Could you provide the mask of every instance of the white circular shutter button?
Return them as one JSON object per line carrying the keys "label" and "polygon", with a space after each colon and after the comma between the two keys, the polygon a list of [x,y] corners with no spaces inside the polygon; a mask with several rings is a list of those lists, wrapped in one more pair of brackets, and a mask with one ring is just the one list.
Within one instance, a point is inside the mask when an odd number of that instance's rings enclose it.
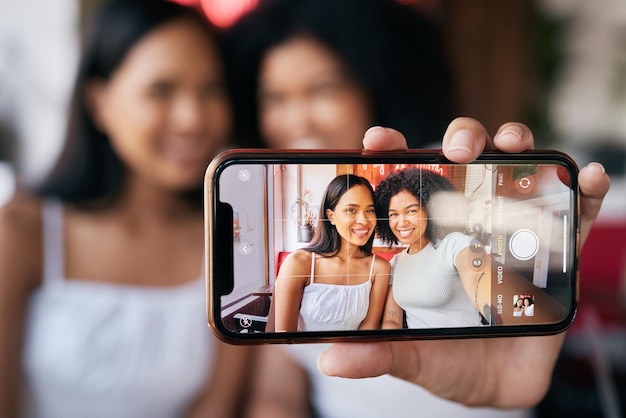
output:
{"label": "white circular shutter button", "polygon": [[539,240],[536,234],[532,231],[528,229],[519,229],[511,237],[509,243],[509,248],[512,255],[519,260],[524,261],[530,260],[532,258],[537,254],[539,247]]}

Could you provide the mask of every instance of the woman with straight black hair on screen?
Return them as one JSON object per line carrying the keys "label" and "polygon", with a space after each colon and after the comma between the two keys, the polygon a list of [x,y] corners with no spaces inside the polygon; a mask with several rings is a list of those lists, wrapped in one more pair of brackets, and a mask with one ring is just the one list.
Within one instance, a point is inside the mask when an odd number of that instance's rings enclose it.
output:
{"label": "woman with straight black hair on screen", "polygon": [[276,331],[329,331],[367,329],[378,329],[381,324],[384,303],[387,295],[390,267],[388,261],[372,254],[372,246],[376,224],[376,214],[374,206],[374,193],[371,185],[365,178],[349,174],[336,176],[328,185],[322,199],[318,227],[310,245],[289,255],[283,263],[275,285],[274,295]]}

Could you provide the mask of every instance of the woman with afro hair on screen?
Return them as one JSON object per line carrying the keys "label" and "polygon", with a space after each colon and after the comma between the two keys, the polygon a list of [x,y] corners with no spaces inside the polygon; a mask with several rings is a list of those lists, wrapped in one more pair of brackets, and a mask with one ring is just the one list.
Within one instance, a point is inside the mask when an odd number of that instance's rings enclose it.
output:
{"label": "woman with afro hair on screen", "polygon": [[[393,281],[385,309],[383,327],[389,328],[402,327],[403,311],[406,315],[406,321],[409,328],[431,328],[481,326],[481,315],[488,317],[488,312],[480,312],[480,306],[489,306],[490,271],[486,253],[478,246],[472,245],[473,237],[459,232],[445,233],[444,229],[437,220],[437,210],[444,207],[434,203],[449,200],[443,204],[448,205],[457,203],[454,199],[455,190],[448,178],[429,170],[412,168],[393,173],[381,181],[375,193],[379,237],[386,244],[404,244],[408,248],[392,258]],[[472,265],[471,261],[479,256],[483,261],[478,268]]]}

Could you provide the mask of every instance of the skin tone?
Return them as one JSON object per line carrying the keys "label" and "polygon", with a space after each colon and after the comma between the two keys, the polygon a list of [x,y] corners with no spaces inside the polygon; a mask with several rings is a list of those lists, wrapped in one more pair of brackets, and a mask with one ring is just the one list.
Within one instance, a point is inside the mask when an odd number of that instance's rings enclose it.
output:
{"label": "skin tone", "polygon": [[[340,285],[357,285],[369,280],[372,257],[365,255],[359,247],[365,245],[374,232],[376,220],[373,198],[370,191],[364,185],[354,185],[342,195],[334,209],[326,209],[327,220],[337,229],[340,236],[340,251],[334,256],[316,255],[315,266],[315,282],[320,283]],[[277,279],[275,289],[275,327],[277,331],[296,331],[304,288],[310,284],[311,252],[302,250],[292,253],[284,261]],[[383,259],[376,257],[374,267],[368,312],[358,329],[375,329],[379,327],[387,291],[390,269],[389,263]]]}
{"label": "skin tone", "polygon": [[[388,214],[389,214],[389,226],[394,235],[401,244],[408,245],[408,254],[417,254],[429,244],[430,240],[426,235],[428,216],[426,209],[422,207],[418,198],[407,190],[403,190],[390,198]],[[465,249],[460,252],[456,260],[456,265],[461,267],[458,271],[465,290],[472,301],[476,309],[484,314],[482,307],[489,306],[490,287],[490,269],[489,263],[483,262],[480,268],[471,268],[471,260],[479,256],[486,262],[487,258],[483,251],[479,254],[472,253],[470,249]],[[396,303],[390,286],[384,313],[383,328],[402,328],[403,309]],[[460,266],[469,266],[464,269]]]}
{"label": "skin tone", "polygon": [[324,45],[310,37],[298,36],[291,39],[269,51],[261,63],[259,78],[259,87],[260,129],[269,147],[276,148],[327,148],[342,149],[361,148],[363,134],[372,124],[371,110],[368,106],[369,101],[363,89],[355,83],[337,56]]}
{"label": "skin tone", "polygon": [[[377,376],[388,373],[421,386],[438,396],[468,405],[513,408],[533,407],[542,399],[548,388],[553,370],[565,333],[551,336],[440,341],[424,341],[341,344],[335,344],[318,359],[319,368],[324,374],[353,378]],[[533,134],[525,125],[513,122],[503,124],[492,138],[482,124],[472,118],[456,118],[448,127],[442,140],[442,149],[447,158],[453,162],[464,163],[472,161],[484,150],[499,150],[503,152],[520,152],[533,148]],[[609,179],[600,164],[594,163],[580,170],[578,181],[581,189],[581,244],[585,241],[610,185]],[[268,405],[273,411],[280,410],[276,405],[289,405],[290,399],[284,395],[284,385],[280,383],[279,368],[267,366],[265,373],[255,375],[253,387],[271,394],[249,405],[250,415],[255,417],[272,416],[262,414]],[[384,151],[406,148],[406,140],[401,133],[390,128],[374,127],[366,132],[361,145],[361,134],[353,138],[353,147]],[[265,127],[263,133],[271,147],[301,148],[299,136],[282,136]],[[509,388],[512,370],[528,370],[522,380],[525,386],[522,390]],[[280,355],[276,347],[266,346],[260,350],[260,364]],[[281,122],[271,118],[262,110],[259,116],[262,127]],[[298,72],[289,66],[281,72],[283,80],[297,76]],[[306,394],[308,387],[305,379],[289,383]],[[266,85],[267,60],[260,75],[261,87]],[[312,147],[329,147],[321,137]],[[484,385],[475,385],[478,375],[486,377]],[[533,364],[532,374],[526,364]],[[358,120],[370,113],[368,109]],[[292,367],[300,367],[291,361]],[[264,96],[260,90],[260,100]]]}
{"label": "skin tone", "polygon": [[[335,344],[318,359],[319,370],[328,375],[355,378],[376,376],[388,373],[423,387],[435,395],[468,405],[513,408],[534,406],[543,398],[549,385],[553,368],[564,339],[564,333],[553,336],[481,339],[446,341],[422,341],[343,344]],[[484,150],[499,150],[503,152],[520,152],[533,148],[533,134],[525,125],[517,123],[504,123],[492,138],[481,123],[471,118],[457,118],[450,124],[443,137],[442,148],[447,158],[454,162],[463,163],[472,161]],[[581,190],[581,244],[585,241],[610,185],[609,179],[600,164],[594,163],[581,169],[578,180]],[[388,128],[374,127],[366,132],[362,144],[367,150],[383,150],[406,149],[406,140],[400,132]],[[263,398],[260,403],[288,403],[290,399],[283,396],[284,385],[279,383],[278,368],[268,366],[266,372],[254,381],[254,388],[261,388],[271,395]],[[271,146],[291,148],[299,147],[298,137],[294,137],[291,143],[279,143],[270,130],[264,129],[263,133]],[[521,380],[525,387],[521,390],[517,387],[513,390],[508,383],[514,378],[518,381],[517,370],[527,371]],[[259,352],[262,364],[267,352],[279,352],[276,347],[266,346]],[[251,406],[252,416],[270,416],[254,413],[265,409],[258,403]],[[303,391],[309,390],[305,381],[289,382]],[[284,69],[283,78],[287,79],[296,74],[294,70]],[[269,122],[261,111],[260,120],[262,127]],[[483,376],[484,384],[476,385],[476,376]],[[356,148],[361,148],[360,135],[355,140]],[[527,364],[533,364],[532,372],[527,368]],[[316,143],[315,147],[328,147]]]}
{"label": "skin tone", "polygon": [[427,212],[421,205],[419,201],[413,194],[406,190],[402,190],[397,194],[391,197],[388,211],[390,228],[400,243],[409,246],[408,251],[409,254],[416,254],[429,244],[430,240],[425,234],[427,226]]}
{"label": "skin tone", "polygon": [[[566,333],[550,336],[456,340],[379,342],[375,343],[337,343],[319,356],[318,365],[321,372],[331,376],[350,378],[363,378],[389,374],[420,386],[440,397],[471,406],[485,406],[505,408],[526,408],[535,406],[545,395],[550,383],[553,369]],[[456,118],[448,127],[442,140],[442,151],[449,160],[459,163],[466,163],[476,159],[483,150],[498,150],[504,152],[521,152],[533,148],[533,134],[525,125],[514,122],[503,124],[492,138],[481,123],[472,118]],[[306,409],[306,405],[293,406],[293,397],[286,396],[281,377],[285,372],[281,367],[293,366],[296,380],[290,381],[290,388],[297,389],[300,395],[297,399],[306,400],[309,388],[304,370],[293,361],[273,362],[272,358],[288,356],[276,347],[264,346],[260,351],[258,364],[264,364],[264,374],[254,374],[253,390],[263,390],[267,395],[248,406],[249,417],[294,416],[291,411],[298,413]],[[580,208],[581,221],[580,240],[584,243],[599,212],[604,198],[610,187],[610,180],[600,163],[592,163],[581,169],[578,178],[581,193]],[[364,148],[378,151],[406,149],[406,140],[400,132],[385,127],[373,127],[366,132],[363,141]],[[520,370],[524,372],[520,380],[524,386],[512,388],[508,383],[513,379],[518,380]],[[481,385],[476,385],[476,376],[482,376]],[[274,414],[263,414],[270,409]],[[531,371],[527,364],[534,364]],[[278,410],[285,415],[275,414]]]}
{"label": "skin tone", "polygon": [[[109,81],[97,80],[90,82],[85,93],[98,126],[110,136],[113,147],[127,167],[124,186],[117,198],[108,204],[87,208],[65,205],[64,213],[65,276],[70,280],[102,282],[111,284],[162,287],[176,286],[195,281],[201,277],[201,262],[204,248],[202,211],[188,202],[180,194],[201,184],[204,169],[217,150],[225,144],[230,128],[230,108],[223,88],[222,71],[216,48],[199,27],[184,20],[169,22],[149,33],[135,45]],[[0,416],[18,416],[17,405],[23,333],[29,296],[42,282],[42,246],[40,202],[33,198],[19,197],[0,211],[0,339]],[[186,416],[233,416],[241,380],[245,371],[248,349],[218,343],[214,370]]]}
{"label": "skin tone", "polygon": [[[335,344],[318,358],[318,367],[326,375],[356,378],[377,376],[387,373],[423,387],[435,395],[467,405],[509,408],[533,407],[543,398],[549,386],[553,369],[566,333],[551,336],[431,341],[382,342],[376,343]],[[462,163],[472,161],[485,149],[495,149],[506,152],[519,152],[533,148],[533,134],[525,125],[517,123],[503,124],[492,139],[480,122],[470,118],[457,118],[449,126],[443,138],[442,149],[447,158],[454,162]],[[578,178],[581,194],[580,206],[581,224],[581,244],[585,241],[598,214],[603,200],[610,187],[610,181],[602,166],[596,162],[581,169]],[[392,129],[376,127],[367,132],[364,139],[364,148],[376,150],[406,149],[406,142],[402,134]],[[523,383],[523,388],[507,385],[513,378]],[[476,377],[480,374],[482,385],[476,385]],[[525,366],[533,363],[532,371]],[[519,370],[524,373],[520,379]]]}
{"label": "skin tone", "polygon": [[524,315],[526,316],[535,317],[534,308],[534,306],[531,307],[531,304],[529,299],[524,299]]}
{"label": "skin tone", "polygon": [[[508,313],[499,314],[491,311],[491,275],[492,267],[485,251],[476,252],[468,247],[459,253],[455,261],[459,277],[466,293],[478,312],[487,317],[492,317],[492,321],[499,324],[515,323]],[[417,254],[430,243],[430,239],[425,235],[428,219],[428,215],[417,197],[407,190],[403,190],[390,198],[389,209],[389,226],[398,241],[402,244],[407,245],[409,254]],[[523,289],[537,295],[545,309],[526,323],[554,323],[563,319],[566,314],[565,310],[549,296],[533,286],[526,280],[512,270],[502,266],[506,274],[507,280],[499,289]],[[396,303],[390,287],[387,299],[383,323],[383,328],[402,328],[403,309]],[[482,258],[482,262],[479,268],[473,266],[473,260],[478,257]]]}
{"label": "skin tone", "polygon": [[303,368],[293,359],[276,346],[270,345],[262,345],[257,348],[257,360],[254,364],[255,372],[252,382],[253,387],[250,391],[250,397],[247,403],[246,417],[266,418],[287,418],[300,417],[304,418],[310,416],[309,397],[310,389],[308,383],[307,371]]}
{"label": "skin tone", "polygon": [[[143,39],[115,72],[111,80],[91,82],[87,90],[95,118],[100,128],[109,134],[113,146],[121,158],[133,167],[135,177],[170,191],[175,192],[196,187],[207,165],[219,149],[226,145],[231,123],[230,110],[225,91],[221,65],[216,58],[216,47],[200,41],[207,38],[200,31],[183,22],[171,24]],[[211,56],[202,51],[206,47]]]}
{"label": "skin tone", "polygon": [[[124,188],[117,202],[96,214],[72,209],[68,213],[68,276],[148,286],[160,286],[185,283],[194,280],[201,275],[199,262],[202,258],[202,213],[180,198],[180,193],[198,186],[205,168],[217,150],[225,144],[230,127],[230,111],[223,87],[223,80],[215,46],[209,43],[198,28],[182,21],[165,25],[141,40],[107,82],[95,80],[88,85],[87,92],[95,119],[101,129],[107,133],[116,152],[128,167]],[[117,232],[110,240],[97,239],[102,247],[81,245],[92,237],[113,235],[111,231]],[[102,254],[110,254],[115,263],[106,262]],[[133,239],[146,239],[142,245],[134,244]],[[180,283],[170,283],[174,277]],[[162,257],[153,256],[162,252]]]}
{"label": "skin tone", "polygon": [[[322,44],[308,37],[300,36],[291,39],[267,52],[261,64],[258,96],[260,129],[269,147],[277,148],[362,148],[363,133],[373,124],[372,112],[365,92],[351,80],[339,58]],[[252,392],[259,395],[253,397],[247,405],[247,415],[253,417],[306,417],[309,412],[309,390],[307,372],[281,350],[271,346],[262,346],[258,352],[257,369],[252,378]],[[310,259],[295,263],[310,267]],[[287,317],[297,319],[297,314],[292,312]],[[289,390],[285,390],[284,381],[289,381]],[[310,272],[301,272],[308,277]],[[280,272],[286,268],[284,262]],[[287,372],[290,379],[285,379]]]}
{"label": "skin tone", "polygon": [[[514,323],[511,316],[507,313],[500,314],[490,309],[493,304],[491,297],[491,275],[492,267],[489,259],[484,251],[476,252],[468,247],[459,253],[456,259],[455,264],[464,289],[477,311],[485,317],[492,317],[492,321],[498,324]],[[425,208],[421,207],[419,199],[413,194],[407,190],[403,190],[390,198],[389,209],[389,226],[398,241],[402,244],[409,246],[408,250],[409,254],[417,254],[430,243],[430,239],[425,235],[428,219],[428,215]],[[507,280],[501,285],[499,289],[519,289],[536,294],[538,299],[542,301],[543,310],[525,323],[554,323],[563,319],[567,312],[548,295],[540,289],[536,288],[517,273],[503,265],[503,269],[506,273]],[[402,328],[403,309],[395,302],[391,286],[385,307],[385,313],[383,323],[383,328]],[[483,262],[479,268],[473,266],[473,260],[479,256]]]}
{"label": "skin tone", "polygon": [[360,184],[349,189],[339,200],[335,209],[326,209],[326,215],[331,225],[335,226],[340,236],[341,242],[341,247],[346,249],[346,251],[353,252],[357,250],[359,246],[365,245],[372,234],[376,225],[376,218],[374,205],[369,190]]}

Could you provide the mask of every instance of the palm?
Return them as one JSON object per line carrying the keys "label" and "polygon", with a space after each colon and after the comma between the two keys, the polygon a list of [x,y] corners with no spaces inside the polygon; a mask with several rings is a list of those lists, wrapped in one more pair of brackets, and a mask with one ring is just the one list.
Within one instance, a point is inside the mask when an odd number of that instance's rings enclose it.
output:
{"label": "palm", "polygon": [[[413,355],[418,356],[421,365],[412,380],[439,396],[469,405],[489,405],[508,408],[521,407],[538,403],[545,394],[549,384],[553,368],[565,335],[561,334],[555,336],[541,337],[504,338],[414,342],[404,348],[413,351]],[[511,385],[512,380],[518,384]]]}
{"label": "palm", "polygon": [[[335,344],[324,356],[324,370],[330,374],[353,378],[378,375],[387,373],[419,385],[438,396],[472,406],[488,405],[505,408],[513,408],[536,404],[544,395],[548,387],[555,361],[563,341],[564,333],[555,336],[478,339],[372,343],[356,344]],[[515,385],[509,385],[511,381],[519,382]]]}

